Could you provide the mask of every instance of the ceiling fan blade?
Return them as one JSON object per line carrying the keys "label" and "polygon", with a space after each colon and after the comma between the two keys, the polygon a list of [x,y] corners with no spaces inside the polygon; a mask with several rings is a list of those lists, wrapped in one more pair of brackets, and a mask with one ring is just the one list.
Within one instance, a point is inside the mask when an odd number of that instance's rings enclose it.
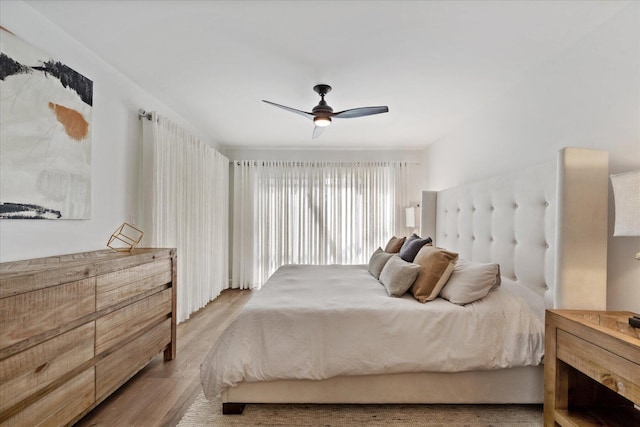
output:
{"label": "ceiling fan blade", "polygon": [[326,130],[326,127],[314,126],[313,132],[312,135],[312,139],[315,139],[319,137],[324,131],[325,128]]}
{"label": "ceiling fan blade", "polygon": [[263,102],[294,113],[301,115],[308,118],[313,119],[314,115],[311,113],[296,109],[265,100],[263,100]]}
{"label": "ceiling fan blade", "polygon": [[387,106],[375,106],[373,107],[364,107],[351,109],[342,111],[332,114],[332,117],[341,118],[353,118],[367,116],[376,114],[385,113],[389,111]]}

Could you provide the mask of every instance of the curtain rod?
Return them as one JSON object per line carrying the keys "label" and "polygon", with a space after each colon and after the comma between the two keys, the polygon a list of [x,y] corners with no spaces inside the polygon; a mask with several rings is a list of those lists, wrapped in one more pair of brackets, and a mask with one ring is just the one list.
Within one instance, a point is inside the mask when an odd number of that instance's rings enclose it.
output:
{"label": "curtain rod", "polygon": [[138,110],[138,116],[139,120],[143,118],[143,117],[150,121],[152,120],[152,113],[150,112],[145,111],[145,110],[141,108],[139,109]]}

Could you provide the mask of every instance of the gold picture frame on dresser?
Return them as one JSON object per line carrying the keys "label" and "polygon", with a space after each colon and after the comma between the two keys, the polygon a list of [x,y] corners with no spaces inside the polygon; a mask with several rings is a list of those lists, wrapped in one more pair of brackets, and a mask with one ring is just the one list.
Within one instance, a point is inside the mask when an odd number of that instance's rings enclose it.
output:
{"label": "gold picture frame on dresser", "polygon": [[546,310],[545,352],[545,381],[544,426],[631,426],[640,425],[640,411],[636,405],[640,405],[640,329],[629,326],[628,319],[634,313],[626,312],[573,310]]}

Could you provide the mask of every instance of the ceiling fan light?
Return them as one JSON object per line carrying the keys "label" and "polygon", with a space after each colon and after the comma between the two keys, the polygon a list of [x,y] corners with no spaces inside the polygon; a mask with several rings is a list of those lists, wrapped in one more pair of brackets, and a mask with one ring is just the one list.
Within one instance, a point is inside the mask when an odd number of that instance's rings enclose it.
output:
{"label": "ceiling fan light", "polygon": [[330,125],[331,123],[331,118],[329,117],[316,117],[315,116],[314,121],[315,126],[322,127],[326,127]]}

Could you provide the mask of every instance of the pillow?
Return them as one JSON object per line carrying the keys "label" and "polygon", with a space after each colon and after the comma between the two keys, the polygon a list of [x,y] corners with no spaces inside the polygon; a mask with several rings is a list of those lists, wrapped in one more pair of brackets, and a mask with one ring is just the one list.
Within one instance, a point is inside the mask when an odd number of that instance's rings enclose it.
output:
{"label": "pillow", "polygon": [[378,279],[383,268],[386,264],[389,259],[393,256],[393,254],[385,252],[379,247],[372,255],[369,262],[369,266],[368,270],[371,275]]}
{"label": "pillow", "polygon": [[413,262],[415,257],[422,247],[433,242],[430,237],[423,239],[414,233],[406,240],[399,252],[399,256],[404,260],[408,262]]}
{"label": "pillow", "polygon": [[399,238],[395,236],[390,239],[385,248],[384,251],[390,253],[398,253],[405,242],[406,238],[406,237]]}
{"label": "pillow", "polygon": [[399,297],[406,293],[409,288],[411,287],[420,271],[420,266],[404,261],[398,255],[393,255],[388,261],[380,273],[380,281],[384,286],[390,296]]}
{"label": "pillow", "polygon": [[490,263],[478,263],[467,260],[458,260],[448,281],[445,285],[440,294],[441,297],[448,300],[453,303],[462,305],[467,304],[480,299],[487,295],[492,288],[500,286],[501,281],[500,276],[500,269],[498,264]]}
{"label": "pillow", "polygon": [[451,274],[458,258],[457,253],[447,251],[441,248],[430,246],[423,246],[414,259],[414,263],[421,266],[420,274],[411,287],[411,291],[413,295],[419,302],[423,303],[435,299],[445,285]]}
{"label": "pillow", "polygon": [[420,238],[416,233],[412,233],[409,237],[405,238],[405,240],[401,248],[399,249],[401,250],[411,243],[413,241]]}

